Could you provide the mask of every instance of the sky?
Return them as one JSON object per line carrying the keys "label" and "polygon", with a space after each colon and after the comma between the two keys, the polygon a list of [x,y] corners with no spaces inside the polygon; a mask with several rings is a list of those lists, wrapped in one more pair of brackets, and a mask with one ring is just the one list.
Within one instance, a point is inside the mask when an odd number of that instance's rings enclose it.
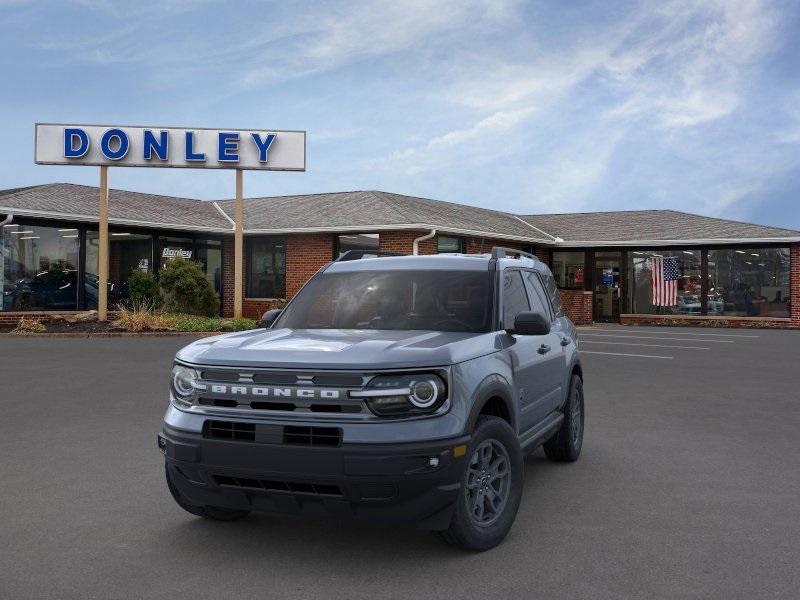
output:
{"label": "sky", "polygon": [[[255,129],[300,129],[308,131],[308,170],[304,173],[245,172],[245,196],[261,196],[376,189],[526,214],[664,208],[800,229],[800,3],[761,0],[632,2],[425,0],[334,2],[143,0],[116,3],[110,0],[54,1],[0,0],[0,189],[59,181],[97,185],[98,169],[33,164],[33,122],[55,122]],[[204,199],[228,198],[234,194],[234,173],[214,170],[110,169],[111,187]]]}

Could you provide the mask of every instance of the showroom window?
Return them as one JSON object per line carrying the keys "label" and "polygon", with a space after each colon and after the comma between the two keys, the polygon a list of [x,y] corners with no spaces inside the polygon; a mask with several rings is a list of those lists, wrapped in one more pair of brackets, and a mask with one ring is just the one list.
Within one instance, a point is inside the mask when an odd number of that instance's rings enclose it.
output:
{"label": "showroom window", "polygon": [[629,284],[631,304],[631,312],[635,314],[669,314],[698,315],[702,314],[702,258],[700,249],[672,250],[637,250],[629,252]]}
{"label": "showroom window", "polygon": [[786,318],[790,318],[790,248],[716,248],[708,251],[708,315]]}
{"label": "showroom window", "polygon": [[464,239],[460,237],[450,236],[441,236],[437,236],[437,253],[464,253]]}
{"label": "showroom window", "polygon": [[283,238],[277,237],[247,238],[247,298],[285,298],[285,242]]}
{"label": "showroom window", "polygon": [[[379,250],[379,234],[363,233],[357,234],[339,235],[337,239],[337,257],[348,251],[355,250],[359,250],[368,252],[374,252],[376,257]],[[369,257],[369,253],[364,255]]]}
{"label": "showroom window", "polygon": [[8,311],[23,310],[76,310],[78,305],[79,233],[77,229],[66,227],[47,227],[19,224],[9,224],[2,227],[2,255],[0,279],[1,308]]}
{"label": "showroom window", "polygon": [[551,269],[557,285],[561,289],[574,289],[583,290],[585,282],[585,252],[581,251],[575,251],[559,252],[557,251],[552,253]]}
{"label": "showroom window", "polygon": [[197,240],[197,260],[216,293],[222,298],[222,242],[219,240]]}
{"label": "showroom window", "polygon": [[[129,298],[128,280],[134,271],[139,270],[153,273],[153,239],[152,235],[133,232],[112,230],[109,234],[108,306],[115,309],[118,304],[125,302]],[[97,308],[98,288],[99,233],[94,230],[88,230],[85,235],[86,245],[84,268],[84,301],[87,308],[93,309]]]}

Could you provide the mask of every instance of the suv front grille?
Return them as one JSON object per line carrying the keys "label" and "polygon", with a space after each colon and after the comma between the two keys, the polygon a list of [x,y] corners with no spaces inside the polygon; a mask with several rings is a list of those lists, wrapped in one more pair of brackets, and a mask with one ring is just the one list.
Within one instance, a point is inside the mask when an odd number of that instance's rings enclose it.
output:
{"label": "suv front grille", "polygon": [[204,425],[204,437],[234,440],[251,441],[255,441],[255,425],[248,423],[217,421],[207,421]]}
{"label": "suv front grille", "polygon": [[270,424],[259,424],[213,420],[205,421],[203,429],[203,438],[239,441],[249,441],[259,443],[337,447],[341,446],[342,438],[342,429],[337,427],[296,426],[286,426]]}
{"label": "suv front grille", "polygon": [[234,487],[249,491],[260,491],[299,494],[305,494],[334,497],[342,497],[343,493],[338,485],[321,483],[296,482],[277,480],[268,480],[220,475],[212,475],[216,484],[225,487]]}
{"label": "suv front grille", "polygon": [[305,426],[284,426],[284,443],[288,444],[322,446],[335,446],[337,447],[341,445],[342,430],[339,428],[323,427]]}

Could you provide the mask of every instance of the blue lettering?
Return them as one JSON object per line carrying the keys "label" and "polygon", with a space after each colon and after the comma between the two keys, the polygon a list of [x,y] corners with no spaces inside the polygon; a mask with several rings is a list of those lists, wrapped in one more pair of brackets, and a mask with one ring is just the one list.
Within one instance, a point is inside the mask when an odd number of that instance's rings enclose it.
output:
{"label": "blue lettering", "polygon": [[[119,129],[108,129],[103,135],[101,139],[101,150],[104,156],[111,160],[120,160],[127,154],[129,147],[129,141],[125,132]],[[118,141],[117,149],[113,150],[111,147],[111,141],[116,138]]]}
{"label": "blue lettering", "polygon": [[185,161],[205,161],[206,159],[205,153],[195,153],[193,148],[194,140],[194,132],[188,130],[185,134]]}
{"label": "blue lettering", "polygon": [[146,160],[151,160],[154,151],[159,160],[166,161],[168,153],[168,132],[163,130],[159,132],[159,137],[158,141],[151,130],[144,130],[143,149],[143,158]]}
{"label": "blue lettering", "polygon": [[266,163],[268,160],[268,151],[276,137],[276,134],[267,134],[263,140],[258,133],[252,133],[251,136],[259,151],[259,161]]}
{"label": "blue lettering", "polygon": [[218,158],[219,162],[239,162],[238,148],[239,138],[239,133],[230,133],[220,132],[218,136],[219,145],[218,152]]}
{"label": "blue lettering", "polygon": [[79,128],[64,128],[64,158],[79,158],[85,156],[90,148],[89,139],[85,131]]}

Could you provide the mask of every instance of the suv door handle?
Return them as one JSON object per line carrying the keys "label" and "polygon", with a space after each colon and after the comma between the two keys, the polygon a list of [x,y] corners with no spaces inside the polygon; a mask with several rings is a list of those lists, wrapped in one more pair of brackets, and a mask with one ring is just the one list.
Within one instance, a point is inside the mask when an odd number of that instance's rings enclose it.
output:
{"label": "suv door handle", "polygon": [[568,346],[571,342],[570,338],[569,338],[565,336],[563,337],[562,337],[560,342],[561,346]]}
{"label": "suv door handle", "polygon": [[545,344],[542,344],[538,349],[538,353],[541,354],[545,354],[551,350],[550,346]]}

